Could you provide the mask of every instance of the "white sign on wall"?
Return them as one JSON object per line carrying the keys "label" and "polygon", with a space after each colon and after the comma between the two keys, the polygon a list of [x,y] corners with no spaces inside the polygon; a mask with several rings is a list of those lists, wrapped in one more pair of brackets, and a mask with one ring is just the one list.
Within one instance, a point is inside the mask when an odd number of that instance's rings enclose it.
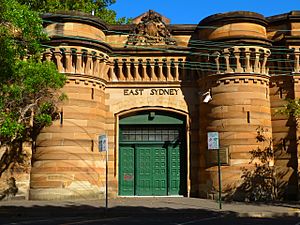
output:
{"label": "white sign on wall", "polygon": [[104,152],[107,151],[108,145],[108,140],[107,135],[99,135],[98,140],[98,147],[100,152]]}
{"label": "white sign on wall", "polygon": [[217,132],[209,132],[207,133],[208,139],[208,149],[211,150],[215,149],[219,149],[219,133]]}

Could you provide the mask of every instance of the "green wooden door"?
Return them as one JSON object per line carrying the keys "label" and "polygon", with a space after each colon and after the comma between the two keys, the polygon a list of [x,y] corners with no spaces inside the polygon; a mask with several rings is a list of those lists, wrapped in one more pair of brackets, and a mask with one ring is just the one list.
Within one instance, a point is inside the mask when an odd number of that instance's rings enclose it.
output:
{"label": "green wooden door", "polygon": [[136,168],[135,172],[136,176],[136,185],[135,187],[136,191],[136,195],[141,196],[162,196],[167,195],[167,158],[166,149],[159,146],[147,145],[149,146],[136,146]]}
{"label": "green wooden door", "polygon": [[184,119],[178,115],[169,115],[167,113],[157,112],[142,112],[135,115],[120,119],[120,137],[119,186],[119,195],[154,196],[179,195],[186,194],[186,151],[183,147],[185,142],[184,137]]}
{"label": "green wooden door", "polygon": [[120,157],[119,155],[120,161],[120,165],[119,180],[120,184],[119,187],[119,191],[120,195],[129,196],[133,196],[134,194],[134,148],[132,147],[120,146]]}
{"label": "green wooden door", "polygon": [[120,149],[120,172],[119,176],[120,182],[120,195],[127,196],[137,195],[138,196],[155,196],[178,195],[185,194],[185,182],[186,184],[185,175],[185,163],[183,162],[184,156],[183,157],[184,152],[181,152],[179,143],[178,145],[169,144],[165,149],[165,145],[159,144],[146,144],[138,145],[138,144],[131,147],[121,146]]}

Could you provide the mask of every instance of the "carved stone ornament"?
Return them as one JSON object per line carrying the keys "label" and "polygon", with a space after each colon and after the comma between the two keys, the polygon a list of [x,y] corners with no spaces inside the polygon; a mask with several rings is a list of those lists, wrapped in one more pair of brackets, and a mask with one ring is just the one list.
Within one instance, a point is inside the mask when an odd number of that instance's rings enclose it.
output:
{"label": "carved stone ornament", "polygon": [[176,41],[175,40],[171,38],[171,35],[165,24],[162,20],[161,16],[151,10],[149,10],[149,12],[142,18],[140,23],[136,25],[136,26],[131,33],[128,38],[127,45],[143,46],[156,45],[176,45]]}

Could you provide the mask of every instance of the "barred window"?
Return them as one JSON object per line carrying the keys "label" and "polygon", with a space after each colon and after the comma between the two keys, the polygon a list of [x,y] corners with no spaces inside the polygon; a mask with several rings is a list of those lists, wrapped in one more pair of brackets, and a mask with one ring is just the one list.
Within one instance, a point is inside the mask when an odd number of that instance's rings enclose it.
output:
{"label": "barred window", "polygon": [[172,142],[176,141],[180,138],[181,132],[180,128],[174,127],[167,127],[159,126],[155,127],[151,126],[142,126],[144,127],[138,126],[125,126],[121,128],[121,132],[120,139],[121,141],[136,142],[152,142],[150,141],[157,142],[163,142],[168,141]]}

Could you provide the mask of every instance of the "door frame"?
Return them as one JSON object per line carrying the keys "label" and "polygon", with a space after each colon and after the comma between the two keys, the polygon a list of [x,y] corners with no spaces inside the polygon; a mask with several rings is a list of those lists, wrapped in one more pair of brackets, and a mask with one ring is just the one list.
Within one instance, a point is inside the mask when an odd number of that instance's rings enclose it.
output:
{"label": "door frame", "polygon": [[188,112],[183,111],[181,110],[177,110],[173,108],[155,107],[144,107],[140,108],[136,108],[127,110],[125,110],[115,114],[115,144],[114,153],[115,157],[114,164],[114,177],[116,178],[117,188],[117,193],[119,197],[119,141],[120,124],[119,123],[120,117],[125,117],[133,115],[140,112],[153,111],[175,114],[183,116],[185,119],[185,130],[186,136],[185,134],[186,142],[185,140],[186,156],[186,191],[187,197],[190,197],[191,184],[190,169],[190,164],[191,166],[190,159],[190,118]]}

